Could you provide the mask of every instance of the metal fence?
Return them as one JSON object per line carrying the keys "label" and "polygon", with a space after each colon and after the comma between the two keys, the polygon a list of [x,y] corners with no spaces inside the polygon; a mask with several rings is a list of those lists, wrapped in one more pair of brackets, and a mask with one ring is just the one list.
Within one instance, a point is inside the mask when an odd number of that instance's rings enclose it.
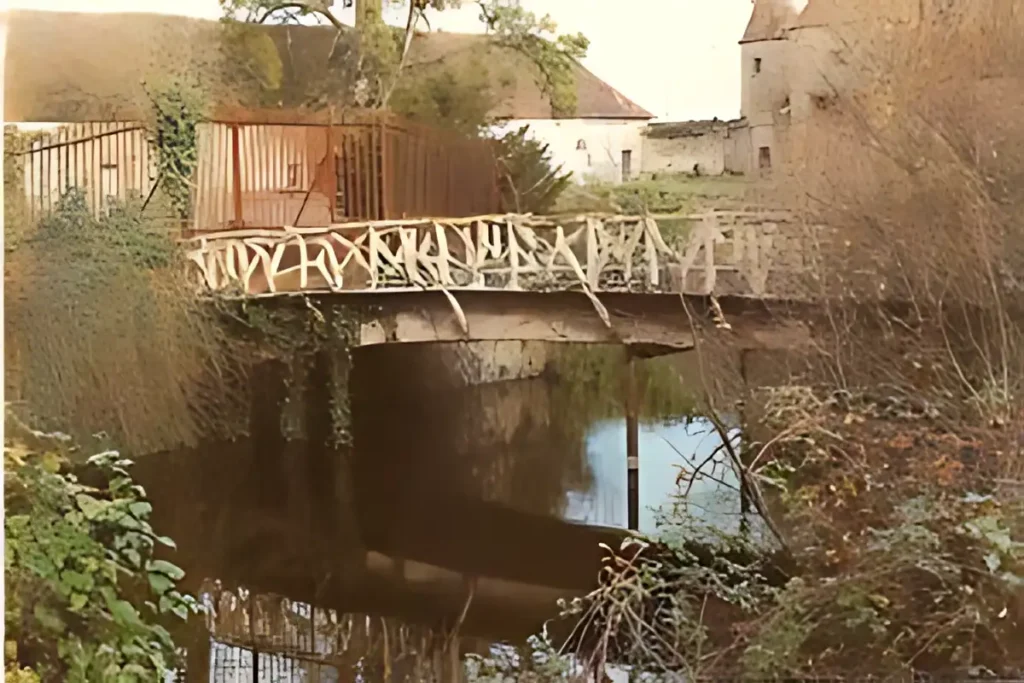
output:
{"label": "metal fence", "polygon": [[210,683],[258,682],[263,683],[338,683],[340,677],[337,668],[330,665],[279,654],[255,652],[255,659],[251,649],[216,642],[211,645]]}
{"label": "metal fence", "polygon": [[[408,123],[387,114],[348,115],[333,122],[329,114],[235,111],[198,126],[197,161],[189,229],[201,232],[237,227],[266,228],[321,226],[344,221],[423,217],[457,217],[500,212],[496,164],[491,143]],[[24,154],[25,190],[32,215],[37,217],[51,211],[62,194],[72,187],[84,188],[91,208],[99,214],[113,198],[124,200],[133,195],[150,196],[157,182],[156,151],[147,132],[139,123],[74,123],[38,137]]]}
{"label": "metal fence", "polygon": [[164,683],[282,683],[294,681],[304,683],[334,683],[341,680],[427,682],[440,680],[433,674],[438,663],[435,657],[452,643],[447,633],[385,617],[363,614],[346,614],[273,595],[252,593],[243,588],[228,589],[215,582],[207,582],[199,596],[207,611],[204,633],[198,643],[190,639],[183,654],[184,668]]}
{"label": "metal fence", "polygon": [[88,204],[98,213],[111,197],[124,199],[133,194],[145,196],[149,193],[156,175],[156,158],[144,127],[138,124],[121,122],[72,123],[36,138],[23,156],[26,197],[30,214],[37,217],[52,211],[63,194],[70,188],[83,188]]}

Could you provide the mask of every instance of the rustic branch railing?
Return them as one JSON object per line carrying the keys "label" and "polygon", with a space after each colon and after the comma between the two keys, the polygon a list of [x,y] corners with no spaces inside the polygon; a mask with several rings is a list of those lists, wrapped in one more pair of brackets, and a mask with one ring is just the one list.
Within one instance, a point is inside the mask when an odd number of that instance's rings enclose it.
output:
{"label": "rustic branch railing", "polygon": [[[769,276],[773,271],[799,269],[803,264],[798,242],[778,228],[789,219],[785,214],[729,212],[714,212],[688,216],[615,216],[587,215],[561,219],[523,215],[484,216],[464,219],[408,220],[342,224],[318,228],[286,228],[282,230],[236,230],[206,234],[191,239],[190,259],[196,265],[203,286],[209,291],[242,296],[260,296],[296,292],[321,292],[445,290],[556,291],[578,289],[591,294],[602,292],[664,292],[713,293],[725,287],[731,293],[765,296],[769,290]],[[662,233],[675,224],[668,238]]]}

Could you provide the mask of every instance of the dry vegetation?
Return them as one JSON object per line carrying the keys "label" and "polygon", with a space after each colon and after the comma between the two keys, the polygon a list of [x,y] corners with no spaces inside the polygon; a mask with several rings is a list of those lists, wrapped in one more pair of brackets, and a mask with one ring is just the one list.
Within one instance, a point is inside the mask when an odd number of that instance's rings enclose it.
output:
{"label": "dry vegetation", "polygon": [[[239,369],[233,360],[228,338],[215,308],[197,298],[186,276],[180,247],[162,222],[142,217],[140,200],[113,206],[105,217],[94,217],[81,192],[69,191],[53,213],[37,223],[7,223],[5,277],[5,347],[7,395],[15,408],[46,428],[66,431],[86,441],[98,433],[133,453],[147,453],[189,444],[224,432],[229,422],[237,425],[241,414],[231,398]],[[8,207],[8,217],[28,215]]]}
{"label": "dry vegetation", "polygon": [[[748,423],[748,441],[728,449],[754,520],[748,538],[723,540],[732,551],[709,561],[686,548],[651,546],[610,558],[602,589],[574,607],[580,623],[573,641],[597,667],[607,660],[625,661],[647,671],[770,678],[800,676],[907,676],[913,671],[957,675],[1024,674],[1024,482],[1022,476],[1024,349],[1024,90],[1024,7],[990,0],[943,13],[912,30],[869,20],[843,26],[840,35],[852,81],[808,122],[802,138],[813,154],[796,155],[784,200],[810,225],[827,225],[805,294],[822,312],[814,347],[789,355],[795,371],[780,386],[751,388],[746,400],[758,417]],[[708,382],[709,410],[725,405]],[[755,559],[773,547],[770,566]]]}

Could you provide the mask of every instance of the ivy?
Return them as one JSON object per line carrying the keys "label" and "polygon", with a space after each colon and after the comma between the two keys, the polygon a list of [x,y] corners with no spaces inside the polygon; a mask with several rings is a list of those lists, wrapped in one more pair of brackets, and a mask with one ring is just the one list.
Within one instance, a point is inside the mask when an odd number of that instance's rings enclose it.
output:
{"label": "ivy", "polygon": [[13,251],[24,238],[29,221],[30,209],[25,190],[25,153],[30,149],[32,144],[42,133],[37,131],[31,132],[20,131],[14,126],[5,126],[4,134],[4,252]]}
{"label": "ivy", "polygon": [[31,431],[8,414],[8,438],[5,442],[5,570],[6,574],[5,663],[9,678],[14,671],[23,680],[59,680],[74,683],[152,681],[175,668],[177,656],[171,634],[164,625],[200,612],[200,604],[176,588],[185,573],[173,563],[156,557],[157,548],[175,549],[173,541],[158,534],[148,522],[152,507],[128,471],[132,463],[115,451],[106,451],[87,458],[88,475],[106,483],[89,486],[69,471],[73,449],[68,436]]}
{"label": "ivy", "polygon": [[197,134],[199,125],[203,119],[203,100],[196,92],[186,87],[170,86],[148,92],[151,102],[150,140],[157,152],[157,169],[158,185],[165,195],[175,215],[183,221],[191,216],[192,196],[192,177],[198,162]]}
{"label": "ivy", "polygon": [[366,312],[363,308],[337,304],[324,304],[306,296],[277,305],[263,303],[253,304],[243,301],[233,308],[234,303],[220,302],[224,315],[238,324],[237,334],[270,356],[288,360],[290,368],[289,392],[297,403],[288,407],[282,419],[289,421],[281,426],[285,434],[292,434],[297,431],[292,425],[301,423],[303,387],[293,386],[296,379],[301,382],[309,381],[311,365],[317,353],[326,351],[330,356],[331,375],[329,379],[334,446],[349,445],[352,439],[349,394],[349,375],[352,364],[351,352],[358,344],[361,323]]}

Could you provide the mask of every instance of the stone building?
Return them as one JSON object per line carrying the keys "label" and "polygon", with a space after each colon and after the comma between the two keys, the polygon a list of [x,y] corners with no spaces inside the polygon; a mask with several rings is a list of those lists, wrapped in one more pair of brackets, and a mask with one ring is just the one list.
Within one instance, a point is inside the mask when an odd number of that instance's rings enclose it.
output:
{"label": "stone building", "polygon": [[998,22],[1008,19],[992,16],[992,8],[1012,15],[1014,3],[959,3],[948,0],[810,0],[798,11],[793,0],[755,0],[750,19],[741,39],[741,119],[731,123],[701,121],[651,125],[645,133],[643,172],[692,172],[694,163],[710,174],[728,172],[746,174],[762,173],[787,163],[787,157],[799,153],[807,124],[839,94],[880,81],[877,75],[887,72],[888,60],[900,58],[885,46],[900,28],[913,30],[925,22],[937,22],[956,17],[958,21]]}

